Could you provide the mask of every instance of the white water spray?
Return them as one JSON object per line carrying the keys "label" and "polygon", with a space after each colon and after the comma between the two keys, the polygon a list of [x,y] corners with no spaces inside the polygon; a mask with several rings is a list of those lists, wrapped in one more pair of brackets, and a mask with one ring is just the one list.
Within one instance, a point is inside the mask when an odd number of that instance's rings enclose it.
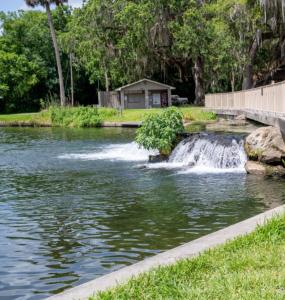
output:
{"label": "white water spray", "polygon": [[120,144],[113,144],[105,146],[101,148],[94,149],[94,152],[90,153],[84,153],[66,154],[58,156],[60,159],[83,160],[87,161],[90,160],[100,160],[123,161],[139,161],[144,162],[148,161],[149,155],[155,155],[158,153],[155,151],[148,151],[139,147],[137,143],[133,142],[132,143]]}
{"label": "white water spray", "polygon": [[214,173],[237,172],[246,172],[244,167],[247,159],[244,149],[243,140],[238,141],[237,139],[220,135],[213,135],[201,134],[186,139],[179,143],[172,153],[168,161],[163,163],[148,165],[148,168],[178,168],[183,170],[182,173]]}
{"label": "white water spray", "polygon": [[102,147],[95,148],[93,152],[84,153],[66,154],[59,156],[60,159],[81,160],[87,161],[94,160],[127,161],[141,162],[146,163],[145,167],[151,169],[177,169],[181,172],[186,173],[214,173],[237,172],[245,172],[245,165],[247,158],[244,149],[243,140],[238,140],[237,138],[223,135],[205,134],[196,134],[184,140],[178,144],[167,161],[161,163],[147,163],[150,154],[151,155],[157,155],[158,151],[148,151],[139,147],[135,142],[123,144],[113,144]]}

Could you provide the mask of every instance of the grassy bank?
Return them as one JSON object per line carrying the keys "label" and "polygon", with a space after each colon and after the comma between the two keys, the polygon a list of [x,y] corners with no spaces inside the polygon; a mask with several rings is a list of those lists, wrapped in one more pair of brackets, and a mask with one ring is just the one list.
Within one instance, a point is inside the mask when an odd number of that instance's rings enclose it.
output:
{"label": "grassy bank", "polygon": [[[0,123],[8,125],[23,125],[28,124],[36,126],[47,125],[67,127],[94,127],[99,126],[104,122],[139,122],[143,120],[146,115],[157,113],[163,109],[126,109],[121,113],[114,109],[85,107],[65,108],[54,107],[49,110],[38,113],[13,114],[7,115],[0,115]],[[185,122],[198,121],[207,121],[215,119],[215,115],[209,112],[205,112],[202,108],[188,106],[180,108],[183,114]]]}
{"label": "grassy bank", "polygon": [[[105,119],[105,121],[114,122],[132,122],[130,121],[138,122],[143,120],[145,116],[151,114],[160,112],[163,109],[159,108],[153,109],[127,109],[122,112],[122,116],[120,113],[116,113],[116,115],[111,116]],[[204,111],[202,108],[198,107],[189,106],[185,106],[180,108],[183,114],[185,122],[186,121],[205,121],[212,120],[216,118],[215,114],[208,112]]]}
{"label": "grassy bank", "polygon": [[130,281],[127,284],[100,294],[89,300],[134,299],[200,299],[202,300],[223,299],[227,300],[234,299],[238,300],[243,299],[258,300],[263,299],[285,299],[285,215],[269,221],[265,226],[259,228],[254,232],[244,237],[239,238],[215,249],[208,251],[193,259],[181,261],[172,266],[159,268]]}
{"label": "grassy bank", "polygon": [[23,124],[27,123],[34,124],[51,124],[49,112],[41,112],[39,113],[28,113],[10,114],[0,115],[0,121],[1,123],[12,124],[23,123]]}

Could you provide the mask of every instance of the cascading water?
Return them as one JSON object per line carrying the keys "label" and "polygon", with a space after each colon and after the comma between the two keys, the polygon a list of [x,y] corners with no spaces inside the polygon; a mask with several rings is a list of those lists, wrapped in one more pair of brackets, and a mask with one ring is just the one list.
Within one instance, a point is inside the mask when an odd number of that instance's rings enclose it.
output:
{"label": "cascading water", "polygon": [[[244,166],[247,159],[243,145],[243,141],[240,137],[222,134],[213,134],[202,133],[198,134],[194,134],[180,142],[169,157],[168,161],[160,163],[149,163],[145,166],[150,169],[158,169],[162,168],[173,169],[179,169],[183,172],[208,173],[233,172],[245,172]],[[59,156],[60,159],[87,160],[99,160],[122,161],[147,162],[149,155],[156,155],[158,151],[148,151],[139,147],[135,142],[124,144],[111,144],[95,149],[91,152],[83,153],[64,154]]]}
{"label": "cascading water", "polygon": [[143,162],[148,160],[149,155],[155,155],[159,153],[156,151],[148,151],[144,149],[140,148],[138,144],[134,142],[130,143],[120,144],[111,144],[100,147],[91,152],[79,153],[72,153],[60,155],[58,159],[84,160],[86,161],[91,160],[100,160],[121,161],[141,161]]}
{"label": "cascading water", "polygon": [[169,159],[169,163],[182,167],[192,168],[197,171],[201,170],[232,171],[244,171],[244,167],[247,158],[244,149],[244,144],[242,139],[238,139],[231,136],[208,134],[198,134],[184,140],[175,148]]}

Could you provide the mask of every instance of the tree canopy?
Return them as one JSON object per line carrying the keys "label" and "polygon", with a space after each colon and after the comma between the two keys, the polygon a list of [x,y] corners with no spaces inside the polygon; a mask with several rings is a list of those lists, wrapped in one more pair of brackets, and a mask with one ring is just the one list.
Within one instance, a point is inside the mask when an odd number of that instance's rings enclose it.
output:
{"label": "tree canopy", "polygon": [[[278,80],[283,80],[285,76],[282,72],[285,58],[285,17],[283,0],[270,1],[266,0],[144,0],[137,1],[125,0],[86,0],[82,8],[72,10],[61,0],[52,3],[61,4],[52,13],[55,29],[58,39],[61,59],[65,93],[70,99],[70,67],[69,54],[73,57],[75,96],[76,103],[87,104],[95,103],[95,97],[98,89],[111,90],[120,86],[145,77],[175,86],[179,95],[188,97],[191,103],[202,104],[205,92],[223,92],[248,88]],[[3,98],[0,108],[7,111],[39,109],[40,105],[59,98],[57,72],[52,42],[48,31],[47,16],[41,11],[22,11],[15,13],[1,14],[2,31],[0,37],[0,93]],[[29,0],[30,5],[35,6],[39,4],[43,5],[47,1]]]}

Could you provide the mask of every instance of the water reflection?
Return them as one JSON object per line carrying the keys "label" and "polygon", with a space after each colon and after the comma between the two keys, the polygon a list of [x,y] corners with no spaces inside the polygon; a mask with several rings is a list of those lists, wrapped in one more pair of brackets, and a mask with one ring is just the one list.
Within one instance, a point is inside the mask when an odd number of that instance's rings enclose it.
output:
{"label": "water reflection", "polygon": [[283,203],[285,198],[282,181],[270,179],[266,180],[241,174],[216,174],[209,175],[179,174],[174,170],[161,170],[141,169],[137,167],[137,162],[97,160],[90,161],[58,159],[62,153],[77,153],[83,150],[93,151],[97,147],[117,143],[129,142],[133,137],[133,131],[116,130],[7,129],[1,129],[0,134],[0,169],[1,173],[0,192],[0,299],[40,299],[140,260],[146,257],[188,241]]}

